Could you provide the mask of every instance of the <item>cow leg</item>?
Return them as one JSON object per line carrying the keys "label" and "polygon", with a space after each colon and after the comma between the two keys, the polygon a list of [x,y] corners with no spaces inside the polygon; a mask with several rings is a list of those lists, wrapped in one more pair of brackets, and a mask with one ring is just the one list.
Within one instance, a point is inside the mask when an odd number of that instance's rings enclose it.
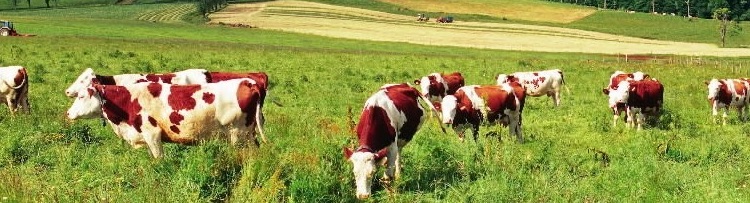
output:
{"label": "cow leg", "polygon": [[555,105],[556,106],[560,106],[561,98],[560,100],[561,95],[559,91],[555,91],[551,93],[552,98]]}
{"label": "cow leg", "polygon": [[478,142],[479,126],[479,124],[473,124],[472,127],[472,132],[473,138],[476,144],[477,141]]}
{"label": "cow leg", "polygon": [[620,112],[619,111],[617,108],[618,107],[614,107],[613,109],[612,107],[613,113],[613,125],[611,126],[616,127],[617,121],[618,121]]}
{"label": "cow leg", "polygon": [[635,112],[637,113],[636,126],[637,124],[637,130],[642,130],[642,126],[645,121],[645,116],[643,111],[639,112]]}
{"label": "cow leg", "polygon": [[729,108],[727,104],[727,108],[726,106],[723,112],[721,120],[722,120],[722,125],[726,125],[726,122],[728,115]]}
{"label": "cow leg", "polygon": [[400,147],[398,147],[398,141],[393,143],[388,147],[387,162],[387,167],[384,174],[383,181],[388,182],[388,181],[397,179],[400,175],[400,159],[399,155],[400,151]]}
{"label": "cow leg", "polygon": [[13,94],[10,94],[6,95],[6,103],[12,116],[15,114],[16,109],[14,103],[14,99],[12,95]]}
{"label": "cow leg", "polygon": [[520,119],[520,115],[512,116],[511,114],[510,119],[509,130],[511,135],[515,135],[519,143],[524,143],[524,139],[522,134],[521,127]]}

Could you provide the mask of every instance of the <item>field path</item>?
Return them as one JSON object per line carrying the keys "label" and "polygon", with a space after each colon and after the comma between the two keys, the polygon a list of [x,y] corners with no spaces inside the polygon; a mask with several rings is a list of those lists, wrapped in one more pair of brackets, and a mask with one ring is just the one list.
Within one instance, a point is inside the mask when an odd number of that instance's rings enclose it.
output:
{"label": "field path", "polygon": [[441,24],[432,22],[416,22],[416,17],[386,13],[362,9],[299,1],[273,1],[261,3],[232,4],[223,10],[210,15],[211,23],[239,23],[252,25],[262,29],[267,29],[312,34],[340,38],[411,43],[429,45],[466,47],[507,50],[551,52],[567,52],[613,54],[665,54],[707,56],[750,56],[750,49],[732,48],[719,48],[714,44],[692,43],[652,40],[565,28],[517,24],[472,22],[456,21],[450,24]]}

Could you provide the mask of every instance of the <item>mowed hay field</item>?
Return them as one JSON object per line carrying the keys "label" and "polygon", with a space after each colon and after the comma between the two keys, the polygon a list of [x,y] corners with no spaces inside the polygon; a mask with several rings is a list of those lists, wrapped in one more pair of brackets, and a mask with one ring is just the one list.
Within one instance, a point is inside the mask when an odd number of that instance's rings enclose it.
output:
{"label": "mowed hay field", "polygon": [[[479,142],[459,142],[454,132],[442,134],[434,118],[427,121],[402,153],[403,174],[388,190],[375,181],[373,202],[418,202],[615,201],[692,201],[743,202],[750,198],[748,186],[750,170],[750,123],[738,121],[735,112],[731,113],[729,126],[719,126],[711,123],[704,79],[750,77],[750,59],[677,56],[659,56],[651,60],[625,62],[621,57],[604,55],[501,51],[339,39],[264,30],[138,21],[138,4],[115,17],[84,18],[48,17],[40,13],[6,14],[26,33],[39,34],[29,38],[0,38],[0,65],[23,65],[29,69],[32,114],[11,117],[3,107],[0,112],[0,199],[13,202],[192,202],[215,201],[246,202],[355,202],[351,165],[343,158],[342,146],[355,147],[354,135],[349,130],[365,100],[383,84],[408,82],[432,72],[462,71],[468,84],[493,84],[496,73],[562,68],[569,91],[564,92],[562,107],[554,108],[549,98],[529,98],[524,113],[524,131],[527,143],[517,144],[504,128],[483,126]],[[92,67],[100,74],[167,72],[189,68],[204,68],[214,71],[266,71],[271,81],[268,99],[284,105],[265,104],[266,132],[270,143],[259,146],[229,146],[223,140],[210,141],[194,146],[165,145],[165,159],[153,160],[145,149],[132,149],[97,119],[73,122],[66,121],[63,115],[72,101],[64,96],[63,91],[86,67]],[[647,72],[665,85],[665,112],[660,121],[651,123],[641,132],[611,125],[611,116],[601,91],[614,70]],[[102,8],[73,8],[59,11],[79,14],[91,9],[122,9],[117,7]],[[348,108],[353,109],[352,121],[348,117]],[[488,132],[497,132],[498,136],[483,136]],[[150,9],[162,4],[143,5]],[[173,8],[170,3],[159,8]]]}
{"label": "mowed hay field", "polygon": [[403,6],[408,9],[415,10],[433,12],[476,14],[520,20],[561,23],[569,23],[583,18],[596,12],[595,8],[556,3],[547,1],[531,0],[453,0],[448,1],[438,0],[378,0],[380,1]]}
{"label": "mowed hay field", "polygon": [[[274,1],[268,2],[229,5],[225,10],[208,15],[212,23],[248,24],[264,29],[310,34],[340,38],[409,43],[438,46],[448,46],[521,51],[560,52],[619,54],[669,54],[711,56],[750,56],[750,49],[742,48],[719,48],[714,44],[678,42],[663,40],[655,40],[602,33],[569,28],[496,22],[470,22],[457,20],[449,24],[440,24],[433,22],[417,22],[415,16],[410,16],[343,6],[302,1]],[[594,25],[590,22],[575,25],[590,27]]]}

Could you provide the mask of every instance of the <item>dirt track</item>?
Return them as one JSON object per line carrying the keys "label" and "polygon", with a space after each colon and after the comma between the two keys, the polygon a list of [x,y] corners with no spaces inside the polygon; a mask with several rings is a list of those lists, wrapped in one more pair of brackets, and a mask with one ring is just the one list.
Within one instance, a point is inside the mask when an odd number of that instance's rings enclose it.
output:
{"label": "dirt track", "polygon": [[312,34],[340,38],[413,43],[417,44],[468,47],[492,49],[552,52],[570,52],[616,54],[666,54],[708,56],[750,56],[750,49],[720,48],[712,44],[691,43],[651,40],[564,28],[515,24],[467,22],[459,21],[449,24],[437,24],[432,18],[430,22],[416,22],[416,17],[392,14],[361,9],[298,1],[273,1],[272,2],[245,4],[233,4],[222,11],[210,15],[211,23],[235,23],[250,24],[259,28]]}

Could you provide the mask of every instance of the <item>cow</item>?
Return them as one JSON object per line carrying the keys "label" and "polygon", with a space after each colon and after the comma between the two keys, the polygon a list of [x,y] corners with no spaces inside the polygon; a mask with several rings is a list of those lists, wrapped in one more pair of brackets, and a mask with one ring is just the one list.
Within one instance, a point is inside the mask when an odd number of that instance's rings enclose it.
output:
{"label": "cow", "polygon": [[724,109],[722,116],[722,125],[726,125],[726,120],[730,106],[731,107],[737,108],[740,120],[742,121],[746,120],[748,105],[750,102],[750,96],[748,96],[748,91],[750,91],[750,81],[744,79],[714,79],[704,82],[707,86],[708,90],[708,94],[707,98],[712,108],[712,116],[715,123],[719,109]]}
{"label": "cow", "polygon": [[661,112],[663,104],[663,99],[664,87],[659,81],[655,79],[648,78],[643,80],[635,80],[633,79],[620,81],[615,89],[604,88],[603,92],[609,96],[609,106],[613,111],[613,126],[616,126],[617,121],[623,109],[626,113],[626,124],[630,127],[635,127],[639,130],[642,130],[642,125],[645,121],[647,115],[658,117]]}
{"label": "cow", "polygon": [[428,74],[428,75],[414,81],[415,84],[420,86],[420,89],[424,96],[430,100],[435,107],[439,108],[439,102],[447,95],[451,95],[455,93],[459,88],[464,86],[465,84],[463,76],[458,72],[454,72],[449,74],[434,73]]}
{"label": "cow", "polygon": [[499,85],[487,85],[483,86],[475,85],[467,86],[460,88],[455,94],[444,97],[441,103],[442,107],[442,122],[451,126],[458,135],[460,140],[464,141],[464,131],[467,127],[471,127],[474,140],[477,141],[477,135],[479,130],[479,126],[483,121],[492,124],[500,123],[504,126],[508,126],[510,135],[515,135],[519,143],[523,143],[524,139],[522,133],[522,114],[526,95],[526,91],[520,83],[516,82],[510,82]]}
{"label": "cow", "polygon": [[0,96],[4,97],[10,113],[13,115],[19,110],[25,113],[30,113],[30,108],[28,100],[29,78],[26,69],[21,66],[9,66],[7,67],[0,67],[0,79],[2,82],[0,85]]}
{"label": "cow", "polygon": [[260,96],[264,90],[257,85],[250,79],[237,79],[213,83],[194,85],[175,85],[160,83],[140,83],[123,86],[95,84],[77,93],[77,97],[67,113],[67,117],[72,120],[83,118],[104,118],[114,130],[115,134],[124,139],[136,149],[147,145],[153,158],[162,158],[162,142],[170,142],[191,145],[219,134],[228,136],[230,142],[234,144],[255,137],[254,128],[259,122],[256,112],[260,103]]}
{"label": "cow", "polygon": [[353,164],[353,170],[356,187],[356,197],[360,199],[368,198],[371,193],[372,178],[377,169],[377,163],[383,158],[387,157],[387,166],[382,180],[387,181],[398,178],[400,174],[400,151],[413,137],[425,120],[425,112],[418,100],[422,98],[429,107],[434,109],[430,102],[426,101],[424,97],[420,95],[419,91],[407,84],[390,84],[383,86],[366,101],[356,128],[359,146],[355,149],[344,148],[344,157]]}
{"label": "cow", "polygon": [[267,142],[263,130],[263,125],[265,121],[265,117],[262,110],[265,99],[268,89],[268,77],[264,72],[246,73],[214,72],[209,72],[204,69],[189,69],[172,73],[150,74],[123,74],[110,76],[94,74],[92,68],[87,68],[66,90],[65,94],[69,97],[75,97],[77,93],[93,84],[110,85],[126,85],[144,82],[152,82],[183,85],[194,84],[201,84],[212,83],[234,79],[247,78],[254,80],[257,85],[264,89],[261,96],[261,104],[256,112],[261,121],[257,126],[257,130],[261,137],[263,142]]}
{"label": "cow", "polygon": [[564,82],[563,72],[557,68],[552,70],[530,72],[516,72],[508,75],[504,74],[499,74],[496,79],[497,85],[501,85],[512,81],[516,81],[522,85],[526,90],[526,95],[528,96],[537,97],[545,95],[552,98],[552,99],[556,107],[560,105],[560,92]]}

